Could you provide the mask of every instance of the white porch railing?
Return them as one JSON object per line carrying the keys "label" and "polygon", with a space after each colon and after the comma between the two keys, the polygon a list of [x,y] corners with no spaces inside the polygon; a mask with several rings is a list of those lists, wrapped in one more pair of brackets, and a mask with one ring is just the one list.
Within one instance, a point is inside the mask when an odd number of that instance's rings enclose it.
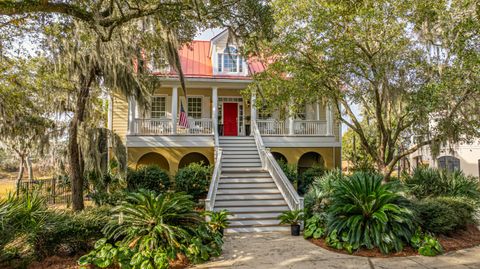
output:
{"label": "white porch railing", "polygon": [[275,183],[286,200],[288,205],[291,210],[300,210],[304,208],[304,199],[300,197],[274,158],[269,148],[265,148],[262,138],[257,125],[255,119],[252,123],[252,129],[257,147],[259,151],[262,164],[263,167],[269,171]]}
{"label": "white porch railing", "polygon": [[209,135],[213,134],[212,121],[210,118],[206,118],[198,119],[189,118],[189,128],[185,128],[177,126],[177,134],[196,135]]}
{"label": "white porch railing", "polygon": [[208,211],[213,211],[214,207],[215,200],[217,188],[218,188],[218,183],[220,179],[222,162],[222,149],[219,144],[218,129],[216,122],[213,123],[214,127],[213,131],[214,135],[215,157],[215,164],[211,182],[209,188],[208,195],[207,193],[207,198],[205,200],[205,209]]}
{"label": "white porch railing", "polygon": [[173,128],[172,119],[134,119],[134,134],[141,135],[168,135],[173,134]]}
{"label": "white porch railing", "polygon": [[[134,119],[134,135],[170,135],[174,134],[173,130],[173,124],[172,119],[165,118],[163,119]],[[189,128],[184,128],[177,125],[176,135],[209,135],[213,134],[213,129],[212,120],[209,118],[195,119],[189,118]]]}
{"label": "white porch railing", "polygon": [[294,120],[294,134],[297,135],[327,135],[327,122],[325,121],[309,120]]}
{"label": "white porch railing", "polygon": [[328,134],[327,121],[311,120],[293,120],[293,132],[290,132],[289,128],[289,124],[288,120],[283,121],[274,119],[270,119],[268,120],[256,120],[259,131],[261,135],[274,136],[286,136],[290,135],[311,136],[327,136]]}
{"label": "white porch railing", "polygon": [[256,120],[259,132],[264,135],[288,135],[289,131],[288,130],[288,124],[284,121],[282,121],[271,119],[267,120]]}

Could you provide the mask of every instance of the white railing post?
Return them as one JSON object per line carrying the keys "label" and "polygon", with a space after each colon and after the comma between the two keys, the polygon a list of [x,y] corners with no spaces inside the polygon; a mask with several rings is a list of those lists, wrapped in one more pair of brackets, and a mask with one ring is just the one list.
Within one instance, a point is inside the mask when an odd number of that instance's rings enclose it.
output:
{"label": "white railing post", "polygon": [[178,98],[178,87],[173,87],[172,90],[172,133],[175,135],[177,132],[177,124]]}
{"label": "white railing post", "polygon": [[288,121],[288,134],[290,135],[294,135],[295,133],[294,115],[292,108],[292,102],[289,103],[288,116],[289,114]]}
{"label": "white railing post", "polygon": [[333,135],[333,116],[331,106],[332,105],[328,104],[326,106],[326,115],[327,131],[327,135],[329,136]]}
{"label": "white railing post", "polygon": [[257,117],[256,102],[256,94],[255,89],[253,92],[252,90],[250,106],[251,106],[251,124],[250,122],[251,127],[249,128],[251,128],[250,132],[252,137],[253,135],[252,127],[254,122],[256,122]]}
{"label": "white railing post", "polygon": [[135,133],[135,122],[136,114],[135,116],[136,108],[136,100],[134,96],[129,96],[128,99],[128,134],[131,135]]}
{"label": "white railing post", "polygon": [[217,87],[212,87],[212,120],[214,133],[217,133],[218,131],[218,91]]}

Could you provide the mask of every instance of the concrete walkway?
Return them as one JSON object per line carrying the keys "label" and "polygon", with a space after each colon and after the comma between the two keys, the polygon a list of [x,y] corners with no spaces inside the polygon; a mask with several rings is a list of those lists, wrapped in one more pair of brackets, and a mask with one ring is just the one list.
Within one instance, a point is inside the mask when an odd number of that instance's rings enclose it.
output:
{"label": "concrete walkway", "polygon": [[366,269],[383,268],[387,269],[400,268],[410,269],[417,268],[437,268],[480,269],[480,247],[458,251],[435,257],[426,257],[420,256],[388,258],[368,258],[341,254],[329,251],[314,245],[300,237],[293,237],[286,233],[245,233],[243,234],[228,234],[225,238],[225,243],[222,256],[217,258],[210,262],[194,267],[195,268],[263,268],[267,269],[288,268],[302,269],[317,268],[353,268]]}

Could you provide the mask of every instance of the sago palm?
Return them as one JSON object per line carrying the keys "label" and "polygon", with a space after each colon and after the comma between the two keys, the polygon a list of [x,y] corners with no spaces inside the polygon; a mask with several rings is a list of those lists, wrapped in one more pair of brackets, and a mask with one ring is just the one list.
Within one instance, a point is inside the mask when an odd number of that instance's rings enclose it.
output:
{"label": "sago palm", "polygon": [[202,219],[198,213],[194,211],[194,204],[190,196],[180,193],[167,193],[158,195],[150,191],[143,190],[136,193],[130,194],[124,202],[113,210],[112,220],[105,226],[104,231],[107,237],[117,240],[121,240],[121,244],[134,248],[138,247],[138,251],[160,249],[173,255],[181,246],[181,242],[190,236],[195,228]]}
{"label": "sago palm", "polygon": [[353,175],[349,179],[337,181],[330,206],[327,210],[328,214],[328,229],[329,233],[335,231],[342,236],[343,240],[351,244],[355,250],[363,246],[368,248],[379,247],[383,253],[387,253],[393,249],[399,251],[403,248],[403,244],[408,242],[415,229],[413,212],[406,205],[406,199],[396,189],[392,184],[382,184],[382,175],[360,172]]}

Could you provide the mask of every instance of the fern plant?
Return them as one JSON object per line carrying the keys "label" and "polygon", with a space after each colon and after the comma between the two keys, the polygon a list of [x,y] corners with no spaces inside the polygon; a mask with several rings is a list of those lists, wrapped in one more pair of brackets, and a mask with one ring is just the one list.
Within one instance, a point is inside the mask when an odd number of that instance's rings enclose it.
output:
{"label": "fern plant", "polygon": [[334,193],[331,199],[331,203],[327,210],[328,216],[328,229],[330,232],[335,231],[342,236],[342,240],[357,248],[364,246],[370,249],[377,246],[383,253],[387,253],[392,250],[399,251],[403,249],[404,243],[408,243],[415,230],[414,219],[414,212],[407,207],[407,200],[397,191],[397,187],[390,184],[382,184],[382,176],[377,174],[362,172],[357,172],[346,180],[337,181]]}

